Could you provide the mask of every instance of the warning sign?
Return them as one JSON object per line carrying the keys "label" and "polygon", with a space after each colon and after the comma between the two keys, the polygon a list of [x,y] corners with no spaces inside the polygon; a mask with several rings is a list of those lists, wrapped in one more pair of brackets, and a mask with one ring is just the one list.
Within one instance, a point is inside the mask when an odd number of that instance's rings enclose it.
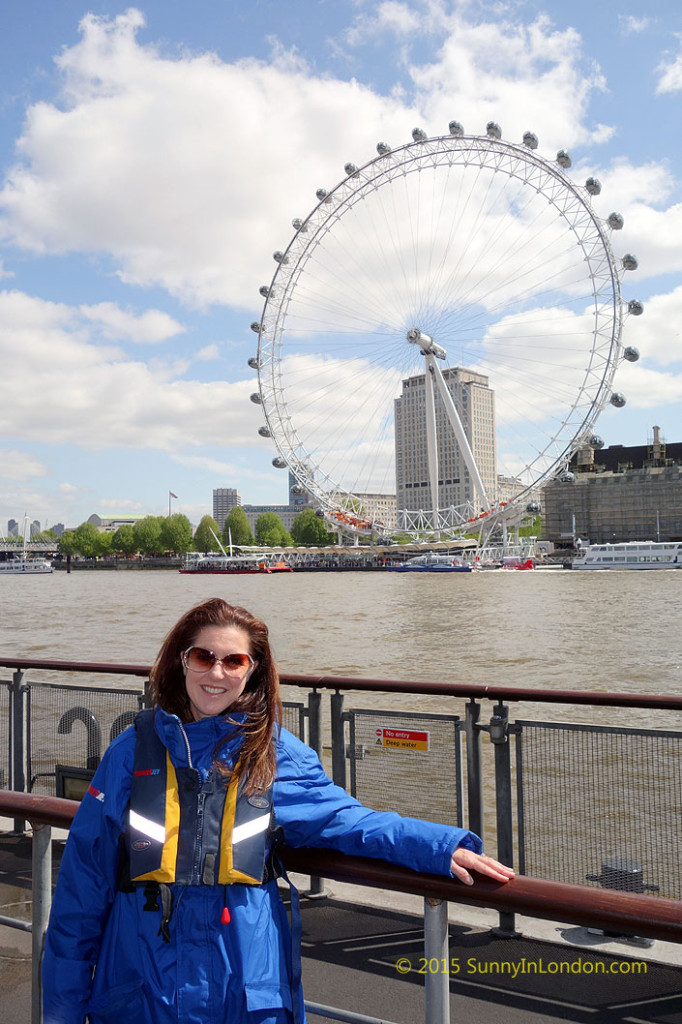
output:
{"label": "warning sign", "polygon": [[380,727],[376,729],[376,746],[417,750],[422,751],[429,751],[429,732],[425,731],[403,730]]}

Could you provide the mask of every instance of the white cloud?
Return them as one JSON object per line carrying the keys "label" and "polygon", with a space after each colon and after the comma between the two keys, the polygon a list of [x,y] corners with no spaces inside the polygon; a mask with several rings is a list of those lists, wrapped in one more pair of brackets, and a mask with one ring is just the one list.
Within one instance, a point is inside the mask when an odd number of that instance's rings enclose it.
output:
{"label": "white cloud", "polygon": [[201,361],[212,361],[218,359],[220,355],[218,345],[214,343],[203,347],[194,354],[194,359]]}
{"label": "white cloud", "polygon": [[156,344],[184,332],[185,328],[166,313],[159,310],[148,310],[139,316],[124,310],[112,302],[102,302],[95,305],[83,305],[78,308],[84,318],[100,329],[103,336],[108,339],[146,344]]}
{"label": "white cloud", "polygon": [[661,94],[678,91],[682,88],[682,36],[677,35],[680,42],[680,52],[675,56],[666,55],[659,65],[657,69],[660,75],[656,90],[657,94]]}
{"label": "white cloud", "polygon": [[96,501],[96,506],[101,509],[106,509],[112,512],[137,511],[143,508],[142,502],[127,498],[103,498]]}
{"label": "white cloud", "polygon": [[618,14],[618,21],[621,32],[626,35],[633,34],[638,34],[647,30],[653,23],[654,19],[644,16],[638,17],[631,15]]}
{"label": "white cloud", "polygon": [[14,272],[5,269],[2,260],[0,260],[0,279],[5,278],[9,278],[14,277]]}
{"label": "white cloud", "polygon": [[13,449],[0,449],[0,478],[10,480],[23,482],[32,478],[46,475],[46,467],[37,459],[24,451]]}
{"label": "white cloud", "polygon": [[[660,368],[682,363],[682,284],[669,293],[652,296],[646,302],[643,316],[637,317],[628,317],[624,334],[624,343],[638,348],[646,362],[654,361]],[[639,369],[634,369],[632,375],[637,376]]]}
{"label": "white cloud", "polygon": [[391,34],[398,38],[409,37],[420,32],[423,27],[423,22],[416,10],[407,3],[397,2],[397,0],[386,0],[375,5],[370,14],[362,12],[357,16],[353,24],[344,34],[344,39],[347,45],[353,47],[365,44],[387,34]]}
{"label": "white cloud", "polygon": [[[19,147],[20,160],[8,175],[0,200],[0,232],[6,241],[35,253],[98,252],[109,254],[125,283],[146,286],[159,285],[193,304],[221,302],[254,309],[257,288],[275,269],[270,255],[291,238],[290,217],[310,212],[316,187],[334,185],[346,160],[366,161],[379,137],[397,145],[417,122],[433,133],[445,132],[453,115],[464,121],[470,131],[482,132],[487,119],[498,119],[510,139],[532,128],[550,153],[560,146],[608,138],[610,128],[586,125],[588,97],[604,84],[599,70],[585,65],[580,38],[574,30],[557,31],[545,17],[528,26],[511,23],[472,22],[434,2],[426,4],[382,3],[372,17],[376,28],[408,39],[418,21],[442,43],[435,60],[412,68],[414,98],[384,97],[357,82],[317,75],[298,58],[277,48],[269,64],[249,59],[228,64],[209,54],[171,59],[138,42],[135,34],[145,19],[133,9],[112,20],[87,15],[81,24],[82,40],[57,58],[63,77],[62,104],[43,102],[30,107]],[[142,341],[158,340],[182,329],[175,323],[149,320],[126,325]],[[124,329],[120,310],[112,321],[101,311],[103,329]]]}
{"label": "white cloud", "polygon": [[16,292],[0,292],[0,360],[4,370],[0,380],[0,434],[60,444],[71,443],[94,450],[117,446],[154,448],[174,452],[211,443],[224,444],[226,436],[234,444],[255,444],[262,416],[249,399],[254,381],[204,383],[179,378],[187,363],[145,363],[127,358],[120,350],[93,343],[93,332],[77,310],[62,304],[51,303]]}

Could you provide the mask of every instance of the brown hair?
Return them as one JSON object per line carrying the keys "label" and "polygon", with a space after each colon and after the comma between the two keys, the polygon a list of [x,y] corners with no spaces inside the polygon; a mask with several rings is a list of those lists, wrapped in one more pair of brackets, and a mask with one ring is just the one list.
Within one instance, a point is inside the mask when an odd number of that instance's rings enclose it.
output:
{"label": "brown hair", "polygon": [[[248,792],[262,792],[275,780],[276,760],[273,738],[275,727],[281,720],[282,709],[279,693],[279,678],[270,648],[267,626],[244,608],[230,605],[221,598],[213,598],[189,610],[170,630],[150,672],[150,692],[153,703],[169,713],[177,715],[184,724],[193,720],[181,658],[182,652],[192,646],[201,629],[207,626],[235,627],[245,632],[249,638],[252,656],[256,664],[243,692],[225,714],[239,712],[247,714],[243,727],[244,737],[237,768],[240,775],[247,774],[246,788]],[[224,774],[229,770],[217,759],[221,743],[216,750],[215,766]]]}

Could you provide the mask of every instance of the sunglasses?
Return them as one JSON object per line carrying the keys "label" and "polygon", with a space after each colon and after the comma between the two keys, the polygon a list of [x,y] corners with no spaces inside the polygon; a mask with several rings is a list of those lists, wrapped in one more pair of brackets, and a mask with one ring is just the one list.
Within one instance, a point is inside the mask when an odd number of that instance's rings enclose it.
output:
{"label": "sunglasses", "polygon": [[225,674],[242,679],[256,666],[254,660],[249,653],[235,653],[227,655],[222,658],[218,658],[213,651],[197,646],[192,646],[183,652],[181,657],[185,667],[199,673],[209,672],[216,663],[220,663]]}

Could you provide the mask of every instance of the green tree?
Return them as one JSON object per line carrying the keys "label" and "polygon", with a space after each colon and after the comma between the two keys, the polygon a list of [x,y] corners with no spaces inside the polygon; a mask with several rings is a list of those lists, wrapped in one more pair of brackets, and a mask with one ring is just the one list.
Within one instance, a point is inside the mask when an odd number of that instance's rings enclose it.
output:
{"label": "green tree", "polygon": [[112,546],[114,551],[129,556],[138,551],[134,534],[133,526],[129,524],[123,524],[112,534]]}
{"label": "green tree", "polygon": [[113,549],[113,534],[109,532],[103,532],[98,534],[95,544],[95,555],[99,557],[103,557],[112,553]]}
{"label": "green tree", "polygon": [[194,534],[194,546],[195,550],[205,553],[219,550],[214,535],[219,536],[219,527],[216,521],[209,515],[202,516],[202,518]]}
{"label": "green tree", "polygon": [[259,516],[256,522],[255,529],[256,540],[259,545],[275,547],[280,546],[289,546],[291,543],[291,538],[285,529],[281,519],[275,512],[265,512]]}
{"label": "green tree", "polygon": [[135,523],[133,530],[136,546],[139,551],[148,556],[159,554],[163,552],[163,546],[161,542],[161,518],[154,516],[147,516]]}
{"label": "green tree", "polygon": [[96,553],[99,532],[93,523],[85,522],[77,527],[74,532],[74,538],[75,550],[85,557],[93,557]]}
{"label": "green tree", "polygon": [[193,545],[191,525],[188,518],[183,514],[177,513],[163,519],[161,525],[161,542],[164,549],[169,550],[175,554],[186,553]]}
{"label": "green tree", "polygon": [[324,546],[336,542],[336,535],[327,530],[324,520],[318,517],[313,508],[307,506],[294,520],[291,530],[291,536],[294,544],[299,545]]}
{"label": "green tree", "polygon": [[252,545],[254,542],[252,531],[246,514],[241,506],[234,506],[231,510],[226,519],[225,526],[223,532],[223,541],[226,546],[230,543],[230,533],[233,544],[239,546]]}
{"label": "green tree", "polygon": [[77,549],[76,547],[75,532],[72,530],[65,530],[62,534],[59,540],[58,547],[59,553],[66,557],[70,557],[74,555]]}

